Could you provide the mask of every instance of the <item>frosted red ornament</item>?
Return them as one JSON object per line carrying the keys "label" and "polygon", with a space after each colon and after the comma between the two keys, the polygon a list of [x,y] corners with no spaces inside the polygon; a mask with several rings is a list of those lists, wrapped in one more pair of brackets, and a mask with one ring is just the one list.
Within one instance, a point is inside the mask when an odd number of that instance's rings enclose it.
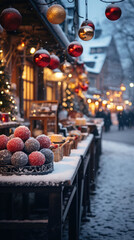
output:
{"label": "frosted red ornament", "polygon": [[112,21],[118,20],[121,16],[122,12],[120,8],[117,6],[111,4],[109,5],[108,6],[105,11],[105,14],[108,19]]}
{"label": "frosted red ornament", "polygon": [[76,91],[74,92],[78,94],[80,89],[80,88],[81,87],[77,86],[74,91]]}
{"label": "frosted red ornament", "polygon": [[58,68],[59,67],[60,61],[59,56],[58,58],[55,54],[51,54],[53,55],[50,55],[50,62],[48,66],[49,68],[53,70],[54,69]]}
{"label": "frosted red ornament", "polygon": [[44,134],[38,136],[37,135],[36,140],[38,140],[40,144],[40,148],[49,148],[51,143],[50,139],[49,138],[49,137]]}
{"label": "frosted red ornament", "polygon": [[0,16],[0,23],[3,28],[7,31],[14,31],[18,29],[22,21],[22,17],[20,13],[17,9],[13,8],[7,8],[3,10]]}
{"label": "frosted red ornament", "polygon": [[83,49],[82,45],[78,42],[76,41],[74,41],[70,43],[67,49],[68,53],[72,56],[74,57],[78,57],[83,53]]}
{"label": "frosted red ornament", "polygon": [[24,126],[20,126],[16,128],[14,132],[14,136],[17,137],[18,137],[25,141],[26,140],[31,136],[31,133],[28,127]]}
{"label": "frosted red ornament", "polygon": [[12,152],[21,151],[22,151],[24,147],[24,143],[23,143],[22,139],[18,138],[20,137],[16,137],[8,141],[7,146],[8,151]]}
{"label": "frosted red ornament", "polygon": [[2,150],[6,148],[8,140],[8,137],[6,135],[2,134],[1,136],[0,134],[0,150]]}
{"label": "frosted red ornament", "polygon": [[50,55],[48,51],[43,49],[39,49],[41,50],[36,51],[34,55],[34,61],[37,66],[42,67],[47,67],[49,65],[50,61]]}
{"label": "frosted red ornament", "polygon": [[40,166],[44,164],[45,162],[45,157],[41,152],[35,151],[33,152],[29,155],[29,164],[32,166]]}
{"label": "frosted red ornament", "polygon": [[86,26],[92,27],[93,29],[94,30],[95,30],[95,26],[93,22],[89,20],[86,20],[82,22],[81,27]]}

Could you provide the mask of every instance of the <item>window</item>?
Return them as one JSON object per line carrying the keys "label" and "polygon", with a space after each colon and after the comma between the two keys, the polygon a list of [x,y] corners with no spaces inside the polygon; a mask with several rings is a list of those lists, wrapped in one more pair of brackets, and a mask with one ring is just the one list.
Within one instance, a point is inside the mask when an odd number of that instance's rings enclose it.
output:
{"label": "window", "polygon": [[106,51],[106,47],[97,47],[95,48],[96,47],[90,49],[90,54],[104,53]]}
{"label": "window", "polygon": [[23,74],[22,79],[23,77],[23,93],[24,109],[24,117],[27,118],[28,118],[29,114],[30,103],[34,98],[34,82],[33,67],[32,67],[29,65],[25,65],[24,67]]}
{"label": "window", "polygon": [[85,63],[87,67],[94,68],[95,64],[95,62],[87,62]]}

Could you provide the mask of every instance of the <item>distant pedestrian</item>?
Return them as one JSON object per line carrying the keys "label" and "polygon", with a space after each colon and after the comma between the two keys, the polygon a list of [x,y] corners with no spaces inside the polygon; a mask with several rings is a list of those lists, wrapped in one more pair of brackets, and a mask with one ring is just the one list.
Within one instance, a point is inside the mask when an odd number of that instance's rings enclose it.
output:
{"label": "distant pedestrian", "polygon": [[124,116],[124,112],[123,111],[119,111],[117,114],[118,122],[118,129],[120,130],[124,130],[125,121]]}

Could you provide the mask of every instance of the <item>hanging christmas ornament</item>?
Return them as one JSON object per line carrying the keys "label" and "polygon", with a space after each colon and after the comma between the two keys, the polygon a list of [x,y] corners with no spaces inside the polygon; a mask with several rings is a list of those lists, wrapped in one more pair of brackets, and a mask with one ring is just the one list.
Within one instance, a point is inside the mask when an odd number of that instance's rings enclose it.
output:
{"label": "hanging christmas ornament", "polygon": [[39,49],[41,50],[36,51],[34,55],[34,61],[37,66],[41,67],[45,67],[49,65],[50,61],[50,55],[48,51],[43,49]]}
{"label": "hanging christmas ornament", "polygon": [[61,70],[65,73],[68,74],[72,71],[72,67],[71,63],[70,63],[65,60],[61,66]]}
{"label": "hanging christmas ornament", "polygon": [[82,28],[81,26],[78,32],[79,37],[84,41],[88,41],[92,39],[94,35],[94,31],[92,27],[88,26],[83,26]]}
{"label": "hanging christmas ornament", "polygon": [[82,73],[78,75],[79,80],[82,82],[86,82],[88,79],[86,74],[84,73]]}
{"label": "hanging christmas ornament", "polygon": [[94,30],[95,30],[95,26],[93,22],[89,20],[86,20],[82,22],[81,27],[86,26],[92,27],[93,29]]}
{"label": "hanging christmas ornament", "polygon": [[54,54],[50,55],[50,62],[48,66],[49,68],[53,70],[54,69],[58,68],[60,63],[60,61],[59,57]]}
{"label": "hanging christmas ornament", "polygon": [[83,91],[87,91],[88,89],[88,84],[84,83],[81,85],[82,92]]}
{"label": "hanging christmas ornament", "polygon": [[13,8],[7,8],[3,10],[0,16],[0,23],[5,30],[8,31],[14,31],[18,29],[22,21],[22,17],[20,13],[17,9]]}
{"label": "hanging christmas ornament", "polygon": [[77,73],[80,74],[84,72],[85,70],[84,63],[82,62],[77,62],[75,68]]}
{"label": "hanging christmas ornament", "polygon": [[62,6],[58,4],[56,4],[52,5],[52,6],[48,8],[46,15],[48,21],[53,24],[60,24],[65,20],[66,14],[65,10]]}
{"label": "hanging christmas ornament", "polygon": [[78,42],[76,41],[74,41],[70,43],[67,49],[68,53],[72,56],[74,57],[78,57],[82,54],[83,50],[83,49],[82,45]]}
{"label": "hanging christmas ornament", "polygon": [[76,91],[74,92],[78,94],[80,90],[80,86],[78,85],[75,89],[74,91]]}
{"label": "hanging christmas ornament", "polygon": [[106,8],[105,13],[106,16],[109,20],[113,21],[118,20],[121,16],[122,12],[120,8],[119,7],[112,4],[111,4]]}

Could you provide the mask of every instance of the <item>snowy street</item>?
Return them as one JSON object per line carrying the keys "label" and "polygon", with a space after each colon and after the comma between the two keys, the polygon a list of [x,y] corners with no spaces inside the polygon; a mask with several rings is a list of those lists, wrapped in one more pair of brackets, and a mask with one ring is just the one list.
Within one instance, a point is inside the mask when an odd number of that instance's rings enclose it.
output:
{"label": "snowy street", "polygon": [[102,148],[103,152],[101,156],[99,173],[97,178],[96,189],[91,198],[91,213],[87,216],[86,220],[82,222],[80,240],[102,240],[109,239],[116,240],[130,240],[134,239],[134,176],[134,129],[126,129],[123,131],[118,131],[116,126],[112,126],[111,132],[103,134],[103,141]]}

